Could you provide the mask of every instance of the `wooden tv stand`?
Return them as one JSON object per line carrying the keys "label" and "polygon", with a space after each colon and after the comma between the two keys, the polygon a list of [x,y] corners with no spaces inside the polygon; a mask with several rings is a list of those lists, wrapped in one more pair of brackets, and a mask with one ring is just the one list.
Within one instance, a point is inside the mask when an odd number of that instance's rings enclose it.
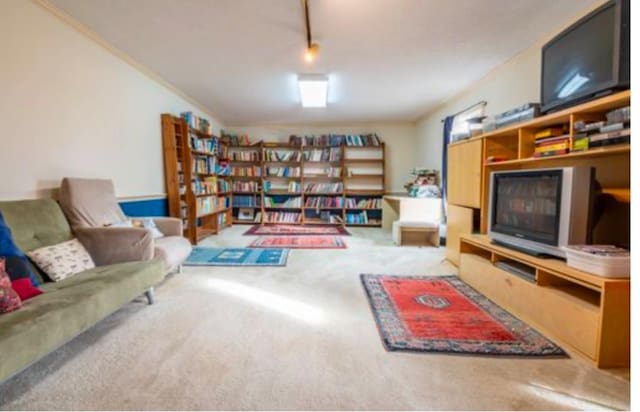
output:
{"label": "wooden tv stand", "polygon": [[[568,267],[564,261],[557,259],[541,259],[503,247],[492,244],[486,235],[462,235],[460,239],[460,255],[459,276],[467,283],[499,305],[560,345],[587,357],[599,367],[628,367],[630,360],[630,278],[617,279],[601,277]],[[530,281],[495,266],[495,262],[507,260],[518,262],[535,270],[535,280]]]}

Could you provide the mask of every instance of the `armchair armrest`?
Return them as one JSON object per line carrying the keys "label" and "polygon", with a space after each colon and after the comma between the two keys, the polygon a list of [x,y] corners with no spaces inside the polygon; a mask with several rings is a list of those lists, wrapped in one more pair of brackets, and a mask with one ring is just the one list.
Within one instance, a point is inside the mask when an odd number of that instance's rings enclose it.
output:
{"label": "armchair armrest", "polygon": [[178,218],[166,217],[155,217],[153,219],[158,229],[166,236],[183,236],[183,227],[182,220]]}
{"label": "armchair armrest", "polygon": [[93,259],[96,266],[100,266],[133,261],[144,261],[153,259],[154,249],[154,243],[153,238],[148,230],[141,228],[116,227],[112,228],[78,228],[74,229],[75,235],[87,250]]}

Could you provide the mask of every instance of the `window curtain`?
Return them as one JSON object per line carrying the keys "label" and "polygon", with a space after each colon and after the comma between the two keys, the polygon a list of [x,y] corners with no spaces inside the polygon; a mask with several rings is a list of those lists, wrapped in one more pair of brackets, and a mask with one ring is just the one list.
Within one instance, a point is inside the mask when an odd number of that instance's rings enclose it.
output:
{"label": "window curtain", "polygon": [[443,138],[442,161],[442,168],[441,172],[442,186],[442,194],[444,213],[444,220],[446,223],[447,213],[447,147],[450,141],[451,132],[455,116],[447,116],[443,122],[444,126],[443,129]]}

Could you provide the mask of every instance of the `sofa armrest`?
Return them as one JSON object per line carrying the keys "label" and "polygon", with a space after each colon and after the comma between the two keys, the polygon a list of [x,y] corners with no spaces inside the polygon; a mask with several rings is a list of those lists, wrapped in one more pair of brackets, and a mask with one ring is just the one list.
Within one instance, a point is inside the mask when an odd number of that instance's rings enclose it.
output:
{"label": "sofa armrest", "polygon": [[153,219],[158,229],[166,236],[183,236],[183,227],[182,220],[178,218],[166,217],[157,217]]}
{"label": "sofa armrest", "polygon": [[93,259],[96,266],[100,266],[133,261],[145,261],[153,259],[154,249],[154,243],[152,235],[148,230],[141,228],[116,227],[112,228],[78,228],[74,229],[75,235],[87,250]]}

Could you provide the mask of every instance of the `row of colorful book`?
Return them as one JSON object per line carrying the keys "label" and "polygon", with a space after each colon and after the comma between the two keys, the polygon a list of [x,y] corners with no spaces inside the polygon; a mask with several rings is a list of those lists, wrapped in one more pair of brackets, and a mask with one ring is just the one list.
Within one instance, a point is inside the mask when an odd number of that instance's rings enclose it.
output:
{"label": "row of colorful book", "polygon": [[343,197],[329,197],[325,196],[319,197],[314,197],[312,196],[305,199],[305,207],[318,208],[328,207],[335,208],[341,208],[345,205]]}
{"label": "row of colorful book", "polygon": [[264,161],[269,162],[300,162],[302,158],[301,152],[297,150],[294,151],[290,150],[264,150]]}
{"label": "row of colorful book", "polygon": [[343,183],[310,183],[305,185],[305,193],[339,193],[343,191]]}
{"label": "row of colorful book", "polygon": [[190,146],[192,150],[218,155],[218,142],[217,138],[200,138],[196,135],[190,132]]}
{"label": "row of colorful book", "polygon": [[305,161],[312,161],[319,162],[323,161],[332,162],[336,162],[341,160],[341,149],[332,147],[331,148],[304,150],[304,157]]}
{"label": "row of colorful book", "polygon": [[247,135],[243,135],[229,134],[222,130],[221,137],[222,141],[226,143],[230,146],[250,146],[249,139]]}
{"label": "row of colorful book", "polygon": [[192,172],[202,174],[213,175],[217,174],[218,170],[216,159],[212,157],[206,156],[194,156],[192,166]]}
{"label": "row of colorful book", "polygon": [[347,197],[345,200],[345,208],[372,209],[380,209],[382,206],[382,198],[376,198],[356,199],[358,198]]}
{"label": "row of colorful book", "polygon": [[243,167],[231,166],[231,176],[248,177],[258,177],[262,175],[262,171],[261,167],[257,166]]}
{"label": "row of colorful book", "polygon": [[258,212],[254,220],[256,222],[279,223],[297,223],[301,222],[301,213],[285,212],[274,212],[270,211],[264,213],[264,220],[262,220],[262,212]]}
{"label": "row of colorful book", "polygon": [[232,191],[235,192],[259,192],[260,190],[260,185],[259,183],[254,181],[248,182],[244,182],[234,181],[232,184]]}
{"label": "row of colorful book", "polygon": [[233,197],[232,201],[233,207],[254,207],[258,206],[257,201],[257,197],[255,196],[251,196],[237,195]]}
{"label": "row of colorful book", "polygon": [[273,197],[265,196],[263,199],[263,207],[271,207],[278,208],[276,207],[287,208],[300,208],[302,204],[302,197],[291,197],[281,202],[276,201]]}
{"label": "row of colorful book", "polygon": [[300,183],[296,181],[292,181],[287,184],[275,184],[273,182],[266,180],[268,181],[264,181],[264,193],[268,193],[275,190],[282,191],[286,191],[290,193],[300,193],[301,189]]}
{"label": "row of colorful book", "polygon": [[231,154],[231,160],[238,161],[251,161],[256,162],[260,161],[260,153],[257,151],[248,151],[244,150],[246,151],[233,151]]}
{"label": "row of colorful book", "polygon": [[179,115],[185,120],[185,121],[189,127],[210,135],[212,134],[212,128],[211,124],[207,119],[200,117],[196,115],[193,112],[189,111],[188,112],[184,112]]}
{"label": "row of colorful book", "polygon": [[346,213],[345,219],[347,224],[364,224],[377,223],[380,221],[377,219],[370,219],[366,211],[363,211],[359,213]]}
{"label": "row of colorful book", "polygon": [[226,208],[231,206],[229,197],[225,197],[211,196],[212,197],[196,198],[196,205],[197,215],[200,216],[206,215]]}
{"label": "row of colorful book", "polygon": [[269,177],[300,177],[301,173],[301,167],[265,167],[265,175]]}

